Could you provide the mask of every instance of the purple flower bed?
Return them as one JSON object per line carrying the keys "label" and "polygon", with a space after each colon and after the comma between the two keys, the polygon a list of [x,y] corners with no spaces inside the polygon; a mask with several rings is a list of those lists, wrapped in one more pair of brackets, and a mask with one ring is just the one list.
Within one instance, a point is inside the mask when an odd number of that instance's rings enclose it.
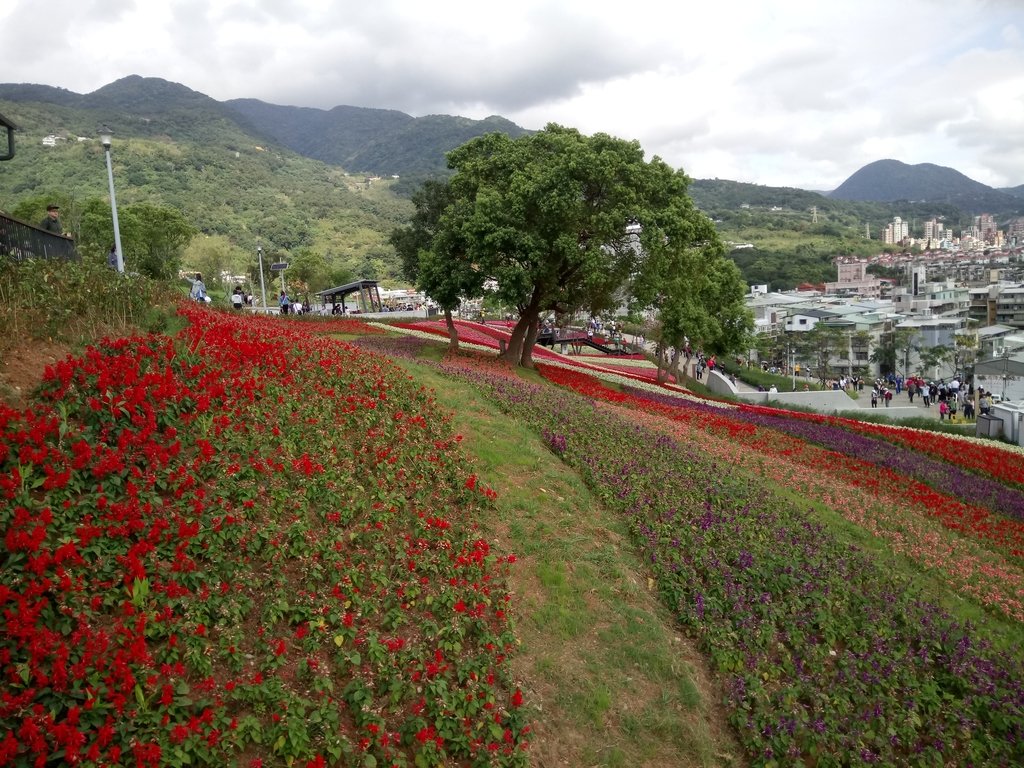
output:
{"label": "purple flower bed", "polygon": [[[840,426],[813,422],[804,419],[770,415],[734,409],[728,412],[730,417],[753,425],[777,430],[857,459],[904,474],[969,504],[981,506],[997,514],[1024,522],[1024,493],[993,480],[904,447],[845,429]],[[655,402],[698,411],[721,413],[721,409],[689,399],[654,393],[642,389],[624,388],[629,393]]]}

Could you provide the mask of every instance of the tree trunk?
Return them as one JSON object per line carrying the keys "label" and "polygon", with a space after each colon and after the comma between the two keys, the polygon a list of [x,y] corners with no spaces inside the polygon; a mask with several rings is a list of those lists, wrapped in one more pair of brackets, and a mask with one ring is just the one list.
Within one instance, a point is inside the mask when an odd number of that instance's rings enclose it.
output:
{"label": "tree trunk", "polygon": [[676,348],[672,356],[669,371],[677,383],[679,382],[679,362],[682,355],[680,348]]}
{"label": "tree trunk", "polygon": [[[506,351],[497,357],[513,366],[522,364],[524,350],[531,325],[535,326],[539,321],[540,292],[535,289],[528,306],[521,312],[520,317],[513,330]],[[536,339],[536,332],[532,338]]]}
{"label": "tree trunk", "polygon": [[532,351],[535,345],[539,329],[539,312],[531,321],[526,334],[522,354],[520,360],[520,366],[531,369],[535,368],[532,357]]}
{"label": "tree trunk", "polygon": [[445,308],[444,313],[445,317],[445,321],[449,336],[449,352],[457,352],[459,348],[459,343],[458,334],[452,315],[451,309]]}
{"label": "tree trunk", "polygon": [[528,330],[529,322],[525,314],[522,314],[513,329],[506,350],[498,355],[498,358],[512,365],[518,365],[521,358],[524,344],[525,336]]}
{"label": "tree trunk", "polygon": [[667,356],[667,351],[664,345],[660,342],[658,342],[655,353],[657,360],[657,371],[656,380],[659,384],[667,382],[668,374],[667,365],[668,361]]}

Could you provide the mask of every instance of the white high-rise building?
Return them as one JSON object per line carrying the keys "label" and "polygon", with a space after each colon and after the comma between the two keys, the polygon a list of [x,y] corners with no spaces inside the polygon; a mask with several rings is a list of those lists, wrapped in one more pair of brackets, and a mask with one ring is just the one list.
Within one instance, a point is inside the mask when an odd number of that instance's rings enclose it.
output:
{"label": "white high-rise building", "polygon": [[886,227],[883,234],[883,242],[887,244],[898,244],[903,242],[909,238],[909,224],[897,216]]}

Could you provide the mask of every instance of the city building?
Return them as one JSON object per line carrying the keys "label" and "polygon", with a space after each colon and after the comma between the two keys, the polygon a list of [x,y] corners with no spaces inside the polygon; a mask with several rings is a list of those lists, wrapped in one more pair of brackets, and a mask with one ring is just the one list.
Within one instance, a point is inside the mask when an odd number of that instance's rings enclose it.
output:
{"label": "city building", "polygon": [[909,238],[909,224],[897,216],[891,223],[887,225],[883,231],[883,242],[886,244],[901,244]]}
{"label": "city building", "polygon": [[864,260],[839,260],[837,264],[837,281],[825,284],[825,295],[844,296],[852,296],[868,298],[880,298],[884,287],[888,282],[867,273],[868,262]]}
{"label": "city building", "polygon": [[995,310],[995,323],[1009,326],[1018,329],[1024,329],[1024,285],[1015,285],[1013,286],[999,286],[994,298]]}

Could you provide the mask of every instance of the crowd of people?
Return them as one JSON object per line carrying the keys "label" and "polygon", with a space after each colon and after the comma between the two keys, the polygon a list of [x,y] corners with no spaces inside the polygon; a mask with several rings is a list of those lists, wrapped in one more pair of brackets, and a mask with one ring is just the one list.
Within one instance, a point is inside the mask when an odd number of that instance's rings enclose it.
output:
{"label": "crowd of people", "polygon": [[[940,420],[956,420],[960,417],[966,420],[973,420],[975,416],[975,393],[973,384],[964,384],[956,377],[949,380],[928,381],[921,377],[910,377],[906,379],[898,375],[890,375],[875,380],[871,395],[871,405],[876,408],[880,399],[888,407],[894,395],[899,395],[905,390],[909,403],[913,403],[916,396],[925,408],[937,408]],[[977,412],[983,415],[990,414],[993,404],[993,394],[979,387],[977,394]]]}

